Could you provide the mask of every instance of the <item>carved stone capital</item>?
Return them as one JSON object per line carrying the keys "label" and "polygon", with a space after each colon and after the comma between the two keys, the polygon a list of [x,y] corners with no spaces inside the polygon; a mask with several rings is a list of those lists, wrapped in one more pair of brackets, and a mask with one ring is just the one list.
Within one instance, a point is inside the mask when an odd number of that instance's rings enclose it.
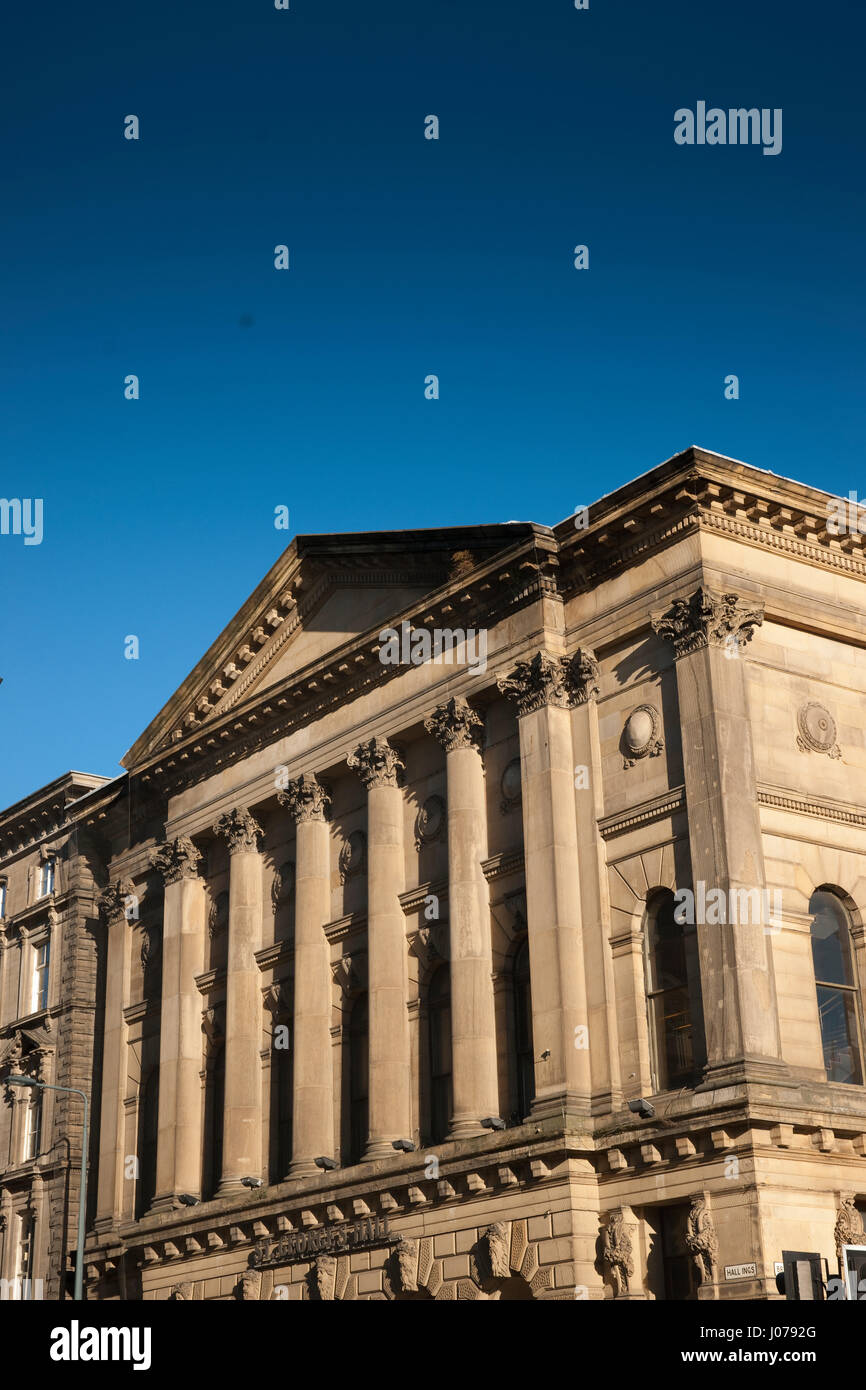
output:
{"label": "carved stone capital", "polygon": [[599,693],[600,667],[593,651],[587,648],[579,648],[567,662],[567,682],[572,694],[573,704],[583,705],[598,697]]}
{"label": "carved stone capital", "polygon": [[314,775],[305,773],[295,779],[290,780],[286,788],[278,792],[278,801],[289,811],[296,823],[312,821],[324,821],[330,802],[329,793],[318,781]]}
{"label": "carved stone capital", "polygon": [[401,753],[386,740],[377,736],[359,744],[347,759],[349,767],[356,771],[367,788],[384,786],[393,787],[398,786],[398,773],[406,767]]}
{"label": "carved stone capital", "polygon": [[744,646],[751,640],[755,628],[763,623],[763,603],[744,600],[734,593],[715,595],[701,585],[689,599],[675,599],[667,612],[651,616],[653,629],[660,637],[673,643],[676,659],[711,645],[733,648]]}
{"label": "carved stone capital", "polygon": [[424,720],[424,728],[434,736],[446,752],[468,747],[477,748],[479,732],[483,727],[483,721],[465,698],[458,696],[450,699],[435,708],[431,715]]}
{"label": "carved stone capital", "polygon": [[223,814],[213,826],[214,833],[223,836],[227,841],[230,855],[240,852],[256,852],[260,850],[263,833],[258,823],[246,808],[235,808]]}
{"label": "carved stone capital", "polygon": [[570,700],[567,678],[567,659],[555,657],[540,650],[531,660],[518,662],[510,675],[498,678],[497,685],[502,694],[515,701],[519,717],[532,713],[548,705],[564,708],[568,707]]}
{"label": "carved stone capital", "polygon": [[190,836],[181,836],[157,847],[150,855],[150,866],[162,876],[166,885],[173,884],[185,879],[195,878],[198,873],[198,865],[202,857]]}
{"label": "carved stone capital", "polygon": [[131,919],[129,915],[129,907],[131,902],[138,903],[134,884],[130,878],[122,878],[108,885],[101,894],[98,901],[99,909],[104,921],[109,924],[126,916],[130,921],[137,916],[137,909]]}

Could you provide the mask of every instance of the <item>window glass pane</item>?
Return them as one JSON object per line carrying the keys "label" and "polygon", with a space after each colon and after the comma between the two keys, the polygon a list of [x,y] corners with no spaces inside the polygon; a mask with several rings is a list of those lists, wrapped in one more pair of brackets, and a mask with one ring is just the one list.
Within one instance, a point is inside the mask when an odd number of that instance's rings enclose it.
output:
{"label": "window glass pane", "polygon": [[684,928],[674,920],[675,902],[672,894],[666,894],[654,908],[651,926],[651,989],[663,989],[684,986],[687,980]]}
{"label": "window glass pane", "polygon": [[856,1014],[856,998],[854,993],[843,989],[835,989],[819,985],[817,989],[824,1062],[828,1080],[850,1084],[862,1084],[862,1072],[858,1041]]}
{"label": "window glass pane", "polygon": [[816,980],[826,984],[854,985],[853,968],[849,944],[848,919],[846,910],[835,894],[819,891],[811,896],[809,909],[813,916],[811,935],[814,967]]}

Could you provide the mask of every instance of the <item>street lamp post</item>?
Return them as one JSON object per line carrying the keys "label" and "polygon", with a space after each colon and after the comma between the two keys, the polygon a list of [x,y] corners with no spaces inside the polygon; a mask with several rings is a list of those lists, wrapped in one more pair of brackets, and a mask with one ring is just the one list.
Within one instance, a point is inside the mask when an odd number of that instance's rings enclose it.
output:
{"label": "street lamp post", "polygon": [[86,1198],[86,1171],[88,1136],[88,1099],[86,1093],[76,1088],[69,1088],[38,1081],[30,1077],[19,1075],[12,1075],[6,1078],[6,1084],[53,1090],[76,1095],[81,1097],[84,1104],[78,1219],[74,1300],[83,1301],[83,1280]]}

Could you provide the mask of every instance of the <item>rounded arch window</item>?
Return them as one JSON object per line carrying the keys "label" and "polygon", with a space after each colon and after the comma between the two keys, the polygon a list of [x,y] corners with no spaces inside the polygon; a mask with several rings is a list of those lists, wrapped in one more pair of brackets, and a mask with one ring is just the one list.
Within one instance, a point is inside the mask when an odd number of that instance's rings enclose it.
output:
{"label": "rounded arch window", "polygon": [[809,902],[809,911],[812,917],[810,931],[824,1064],[827,1080],[850,1084],[863,1084],[861,1018],[851,935],[851,918],[838,893],[824,887],[813,892]]}

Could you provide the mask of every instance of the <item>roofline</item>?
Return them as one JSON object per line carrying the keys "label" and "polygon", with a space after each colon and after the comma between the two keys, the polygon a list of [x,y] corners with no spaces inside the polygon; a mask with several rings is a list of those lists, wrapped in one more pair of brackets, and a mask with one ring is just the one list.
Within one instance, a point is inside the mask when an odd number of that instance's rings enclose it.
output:
{"label": "roofline", "polygon": [[[19,814],[24,809],[43,799],[47,799],[61,789],[63,785],[75,779],[84,779],[91,784],[84,794],[97,790],[114,779],[109,777],[75,770],[70,770],[0,811],[0,823]],[[73,798],[77,801],[81,798]]]}

